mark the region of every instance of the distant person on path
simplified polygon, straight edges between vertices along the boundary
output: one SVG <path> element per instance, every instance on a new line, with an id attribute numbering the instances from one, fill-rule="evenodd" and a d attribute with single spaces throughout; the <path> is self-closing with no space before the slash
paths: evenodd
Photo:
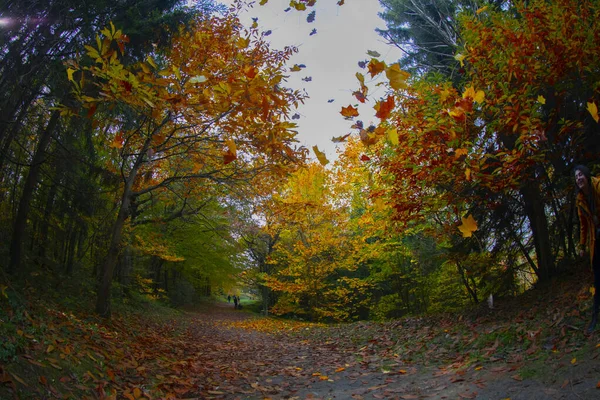
<path id="1" fill-rule="evenodd" d="M 233 297 L 234 305 L 234 309 L 237 309 L 238 307 L 238 298 L 235 294 Z"/>
<path id="2" fill-rule="evenodd" d="M 229 304 L 231 301 L 231 295 L 228 295 L 227 298 Z"/>
<path id="3" fill-rule="evenodd" d="M 592 268 L 594 275 L 594 285 L 595 291 L 592 320 L 587 330 L 588 333 L 593 332 L 596 326 L 600 305 L 600 236 L 600 192 L 600 178 L 592 177 L 590 171 L 586 166 L 580 165 L 575 166 L 575 180 L 578 191 L 576 203 L 580 224 L 580 246 L 581 244 L 580 256 L 584 257 L 586 249 L 590 254 L 590 259 Z"/>

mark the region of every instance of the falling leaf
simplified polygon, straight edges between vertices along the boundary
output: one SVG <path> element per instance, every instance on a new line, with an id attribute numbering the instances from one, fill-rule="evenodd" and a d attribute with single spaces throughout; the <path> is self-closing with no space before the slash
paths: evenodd
<path id="1" fill-rule="evenodd" d="M 122 148 L 124 144 L 124 140 L 122 132 L 120 132 L 116 134 L 112 142 L 109 146 L 109 147 L 121 149 Z"/>
<path id="2" fill-rule="evenodd" d="M 588 111 L 591 115 L 594 120 L 598 123 L 600 118 L 598 114 L 598 109 L 596 104 L 594 103 L 596 102 L 587 102 L 587 109 Z"/>
<path id="3" fill-rule="evenodd" d="M 366 99 L 366 97 L 363 92 L 358 91 L 354 91 L 352 94 L 354 95 L 359 102 L 364 103 L 365 103 Z"/>
<path id="4" fill-rule="evenodd" d="M 317 34 L 317 29 L 315 28 L 316 29 L 311 29 L 313 30 L 309 33 L 309 37 L 310 36 Z"/>
<path id="5" fill-rule="evenodd" d="M 312 77 L 306 77 L 301 79 L 303 80 L 301 81 L 310 82 L 312 81 Z"/>
<path id="6" fill-rule="evenodd" d="M 458 61 L 460 62 L 461 67 L 464 67 L 464 60 L 466 57 L 465 55 L 458 53 L 460 54 L 456 54 L 454 58 Z"/>
<path id="7" fill-rule="evenodd" d="M 385 72 L 388 79 L 389 79 L 390 85 L 395 90 L 403 89 L 407 88 L 406 81 L 410 76 L 408 72 L 401 70 L 399 65 L 400 64 L 396 63 L 386 69 Z"/>
<path id="8" fill-rule="evenodd" d="M 368 65 L 369 74 L 370 73 L 372 78 L 384 71 L 386 67 L 385 63 L 376 59 L 371 59 L 371 60 Z"/>
<path id="9" fill-rule="evenodd" d="M 237 150 L 235 142 L 231 139 L 229 139 L 224 142 L 227 146 L 227 150 L 223 153 L 224 164 L 226 165 L 232 162 L 236 159 L 237 159 Z"/>
<path id="10" fill-rule="evenodd" d="M 339 0 L 337 3 L 338 6 L 340 6 L 344 5 L 345 1 L 346 0 Z"/>
<path id="11" fill-rule="evenodd" d="M 316 145 L 312 147 L 312 148 L 317 158 L 321 165 L 325 166 L 326 165 L 330 162 L 329 161 L 326 157 L 325 153 L 321 152 Z"/>
<path id="12" fill-rule="evenodd" d="M 574 357 L 571 361 L 572 366 L 573 365 L 577 363 L 577 359 L 575 358 Z"/>
<path id="13" fill-rule="evenodd" d="M 385 101 L 381 101 L 377 103 L 374 107 L 374 108 L 377 112 L 376 113 L 376 117 L 381 119 L 384 120 L 388 118 L 392 110 L 394 109 L 395 105 L 395 100 L 394 96 L 389 95 Z"/>
<path id="14" fill-rule="evenodd" d="M 367 53 L 369 56 L 377 58 L 381 56 L 379 52 L 371 50 L 368 50 Z"/>
<path id="15" fill-rule="evenodd" d="M 351 135 L 350 133 L 342 136 L 334 137 L 331 140 L 332 142 L 337 143 L 341 143 L 346 141 L 346 139 Z"/>
<path id="16" fill-rule="evenodd" d="M 546 103 L 546 98 L 545 100 L 544 96 L 540 95 L 537 97 L 537 101 L 543 105 L 547 104 Z"/>
<path id="17" fill-rule="evenodd" d="M 259 5 L 263 6 L 262 5 L 268 4 L 266 3 L 270 0 L 261 0 L 259 4 Z"/>
<path id="18" fill-rule="evenodd" d="M 327 102 L 330 103 L 331 103 L 335 101 L 335 99 L 328 99 Z"/>
<path id="19" fill-rule="evenodd" d="M 306 20 L 308 23 L 311 23 L 315 21 L 316 11 L 314 10 L 310 12 L 307 17 Z"/>
<path id="20" fill-rule="evenodd" d="M 355 117 L 359 115 L 358 110 L 351 105 L 350 105 L 346 107 L 342 107 L 342 110 L 340 111 L 341 115 L 347 118 L 350 118 Z"/>
<path id="21" fill-rule="evenodd" d="M 478 15 L 483 12 L 487 10 L 488 8 L 488 6 L 486 6 L 479 8 L 476 12 L 477 16 Z"/>
<path id="22" fill-rule="evenodd" d="M 76 71 L 74 69 L 70 68 L 67 69 L 68 80 L 74 82 L 75 82 L 73 78 L 74 71 L 75 73 Z"/>
<path id="23" fill-rule="evenodd" d="M 294 66 L 290 68 L 290 71 L 295 72 L 296 72 L 300 71 L 303 67 L 302 65 L 296 64 Z"/>
<path id="24" fill-rule="evenodd" d="M 462 223 L 458 228 L 462 234 L 464 238 L 471 237 L 473 232 L 477 230 L 477 224 L 472 215 L 471 214 L 466 218 L 461 218 L 462 222 Z"/>

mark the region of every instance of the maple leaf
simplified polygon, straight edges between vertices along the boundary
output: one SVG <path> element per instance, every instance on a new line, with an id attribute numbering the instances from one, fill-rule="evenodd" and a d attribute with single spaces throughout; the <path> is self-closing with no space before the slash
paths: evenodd
<path id="1" fill-rule="evenodd" d="M 598 123 L 600 118 L 599 119 L 597 104 L 596 106 L 595 102 L 587 102 L 587 110 L 591 115 L 594 120 Z"/>
<path id="2" fill-rule="evenodd" d="M 394 109 L 395 105 L 395 100 L 394 96 L 389 95 L 385 101 L 381 101 L 377 103 L 373 108 L 377 111 L 376 116 L 376 117 L 381 119 L 384 120 L 388 118 L 392 110 Z"/>
<path id="3" fill-rule="evenodd" d="M 329 161 L 326 157 L 325 153 L 321 152 L 316 145 L 312 147 L 312 148 L 317 158 L 321 165 L 325 166 L 326 165 L 330 162 Z"/>
<path id="4" fill-rule="evenodd" d="M 347 118 L 350 118 L 355 117 L 359 115 L 358 110 L 351 105 L 350 105 L 346 107 L 342 107 L 342 110 L 340 111 L 341 115 Z"/>
<path id="5" fill-rule="evenodd" d="M 122 132 L 120 132 L 116 134 L 115 137 L 112 142 L 109 146 L 113 148 L 117 148 L 120 149 L 122 148 L 124 144 L 124 140 Z"/>
<path id="6" fill-rule="evenodd" d="M 544 96 L 540 95 L 537 97 L 537 101 L 543 105 L 547 104 L 546 103 L 546 98 L 545 100 Z"/>
<path id="7" fill-rule="evenodd" d="M 380 73 L 385 70 L 386 66 L 385 62 L 380 61 L 376 59 L 371 59 L 371 60 L 368 65 L 368 69 L 370 74 L 372 78 Z"/>
<path id="8" fill-rule="evenodd" d="M 399 63 L 396 63 L 386 69 L 385 72 L 388 79 L 389 79 L 390 85 L 395 90 L 403 89 L 407 88 L 406 81 L 410 76 L 410 74 L 400 69 Z"/>
<path id="9" fill-rule="evenodd" d="M 471 214 L 466 218 L 462 217 L 461 220 L 462 220 L 462 224 L 458 227 L 459 230 L 462 234 L 464 238 L 471 237 L 473 232 L 477 230 L 478 229 L 476 221 L 474 219 Z"/>

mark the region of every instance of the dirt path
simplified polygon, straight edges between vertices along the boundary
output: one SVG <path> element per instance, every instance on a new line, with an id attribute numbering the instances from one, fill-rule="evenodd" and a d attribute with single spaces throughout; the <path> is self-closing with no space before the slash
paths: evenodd
<path id="1" fill-rule="evenodd" d="M 549 364 L 540 363 L 539 368 L 545 368 L 543 380 L 523 377 L 523 371 L 538 367 L 521 363 L 504 363 L 500 361 L 465 367 L 459 363 L 443 366 L 437 365 L 405 364 L 397 360 L 390 363 L 390 358 L 383 358 L 375 351 L 369 353 L 368 345 L 349 345 L 352 341 L 350 337 L 321 339 L 318 328 L 310 328 L 305 332 L 266 333 L 252 328 L 261 326 L 260 320 L 245 312 L 234 310 L 232 306 L 222 304 L 190 315 L 192 327 L 189 334 L 200 346 L 191 368 L 197 368 L 203 379 L 197 381 L 206 383 L 198 387 L 198 398 L 233 399 L 473 399 L 541 400 L 546 399 L 600 399 L 600 390 L 596 386 L 600 379 L 600 363 L 595 358 L 598 354 L 582 355 L 582 359 L 574 361 L 570 356 L 554 360 Z"/>

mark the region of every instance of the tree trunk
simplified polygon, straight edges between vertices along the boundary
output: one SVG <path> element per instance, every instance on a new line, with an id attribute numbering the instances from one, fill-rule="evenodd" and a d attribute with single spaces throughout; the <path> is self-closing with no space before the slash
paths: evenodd
<path id="1" fill-rule="evenodd" d="M 100 281 L 97 296 L 96 311 L 101 317 L 109 318 L 111 314 L 110 305 L 110 290 L 113 276 L 118 257 L 123 228 L 129 215 L 129 209 L 132 197 L 132 189 L 139 170 L 143 162 L 143 158 L 147 152 L 151 142 L 152 135 L 149 136 L 141 150 L 138 154 L 130 172 L 125 181 L 119 212 L 116 220 L 113 225 L 111 232 L 111 238 L 107 254 L 100 271 Z M 127 160 L 122 161 L 125 164 Z"/>
<path id="2" fill-rule="evenodd" d="M 52 135 L 58 124 L 60 116 L 59 111 L 55 111 L 52 115 L 46 127 L 42 133 L 40 140 L 26 179 L 21 196 L 14 225 L 10 248 L 10 258 L 8 266 L 8 272 L 12 274 L 16 273 L 21 267 L 22 248 L 29 211 L 34 190 L 37 184 L 42 164 L 44 160 L 46 150 L 51 141 Z"/>
<path id="3" fill-rule="evenodd" d="M 520 190 L 522 196 L 525 203 L 525 210 L 528 217 L 536 251 L 538 267 L 537 272 L 538 278 L 540 282 L 546 282 L 552 277 L 554 269 L 554 262 L 552 255 L 547 217 L 544 208 L 539 186 L 533 182 L 528 182 Z"/>

